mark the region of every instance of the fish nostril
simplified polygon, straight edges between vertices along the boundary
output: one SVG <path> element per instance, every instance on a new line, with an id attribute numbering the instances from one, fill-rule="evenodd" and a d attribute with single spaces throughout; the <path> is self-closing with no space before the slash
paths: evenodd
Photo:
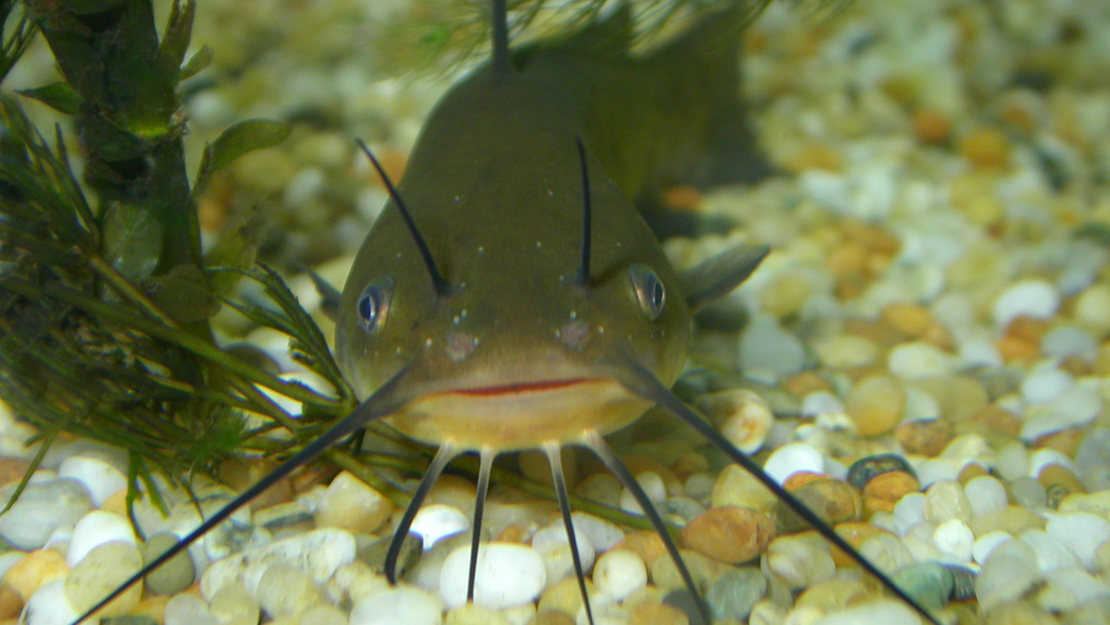
<path id="1" fill-rule="evenodd" d="M 478 344 L 478 340 L 472 333 L 462 331 L 448 333 L 445 342 L 444 351 L 450 360 L 457 363 L 466 360 L 474 351 Z"/>
<path id="2" fill-rule="evenodd" d="M 590 328 L 588 323 L 582 320 L 575 320 L 564 324 L 558 333 L 560 341 L 569 347 L 576 349 L 580 349 L 585 345 L 589 338 L 590 332 Z"/>

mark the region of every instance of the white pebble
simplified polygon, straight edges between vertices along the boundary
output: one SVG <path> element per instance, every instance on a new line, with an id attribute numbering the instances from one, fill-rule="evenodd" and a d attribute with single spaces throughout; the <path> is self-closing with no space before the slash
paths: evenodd
<path id="1" fill-rule="evenodd" d="M 577 532 L 583 533 L 598 552 L 602 552 L 610 550 L 618 543 L 624 539 L 624 533 L 618 526 L 607 520 L 582 512 L 573 512 L 572 517 L 572 522 Z"/>
<path id="2" fill-rule="evenodd" d="M 903 536 L 916 525 L 924 520 L 925 493 L 911 493 L 902 497 L 895 505 L 893 512 L 895 526 L 899 534 Z"/>
<path id="3" fill-rule="evenodd" d="M 801 416 L 806 417 L 815 418 L 827 414 L 844 414 L 843 404 L 838 397 L 831 393 L 826 391 L 815 391 L 805 396 L 802 401 L 801 412 Z"/>
<path id="4" fill-rule="evenodd" d="M 541 556 L 546 568 L 548 586 L 575 573 L 574 565 L 565 525 L 560 521 L 540 530 L 533 536 L 531 544 L 533 550 Z M 593 564 L 595 556 L 595 550 L 588 538 L 580 529 L 575 529 L 575 536 L 579 558 L 583 571 L 588 571 Z"/>
<path id="5" fill-rule="evenodd" d="M 647 583 L 647 571 L 644 563 L 640 556 L 630 551 L 622 549 L 614 549 L 603 554 L 597 561 L 593 572 L 592 579 L 598 590 L 617 602 L 622 601 L 633 592 L 645 587 Z"/>
<path id="6" fill-rule="evenodd" d="M 745 454 L 753 454 L 759 450 L 766 439 L 774 420 L 774 416 L 765 401 L 753 392 L 742 389 L 728 392 L 730 399 L 734 404 L 734 409 L 719 426 L 719 430 L 727 440 Z"/>
<path id="7" fill-rule="evenodd" d="M 902 422 L 929 420 L 934 420 L 940 417 L 940 410 L 938 402 L 928 393 L 912 387 L 906 388 L 906 401 L 902 416 Z"/>
<path id="8" fill-rule="evenodd" d="M 1018 539 L 1030 546 L 1035 554 L 1038 566 L 1042 574 L 1061 569 L 1081 566 L 1079 559 L 1069 548 L 1042 529 L 1030 529 L 1020 535 Z"/>
<path id="9" fill-rule="evenodd" d="M 968 462 L 964 459 L 952 457 L 940 457 L 928 459 L 916 466 L 915 470 L 919 482 L 922 487 L 926 487 L 941 481 L 955 481 L 961 471 Z"/>
<path id="10" fill-rule="evenodd" d="M 1078 556 L 1089 571 L 1095 571 L 1097 563 L 1096 550 L 1110 538 L 1110 522 L 1089 513 L 1080 512 L 1069 514 L 1055 514 L 1050 516 L 1045 528 L 1047 533 L 1068 547 Z"/>
<path id="11" fill-rule="evenodd" d="M 991 476 L 978 476 L 968 481 L 964 486 L 965 495 L 970 505 L 972 518 L 981 516 L 1005 508 L 1008 503 L 1008 499 L 1004 485 L 997 479 Z"/>
<path id="12" fill-rule="evenodd" d="M 391 501 L 347 471 L 343 471 L 332 480 L 321 499 L 315 512 L 317 527 L 334 527 L 362 533 L 372 533 L 388 520 L 393 508 Z"/>
<path id="13" fill-rule="evenodd" d="M 1110 595 L 1110 588 L 1104 580 L 1096 578 L 1079 568 L 1069 568 L 1055 571 L 1046 577 L 1049 584 L 1065 590 L 1073 602 L 1063 607 L 1069 609 L 1089 602 L 1100 597 L 1104 599 Z"/>
<path id="14" fill-rule="evenodd" d="M 814 540 L 809 534 L 776 537 L 768 546 L 765 556 L 766 569 L 793 591 L 830 579 L 836 571 L 836 567 L 826 543 Z"/>
<path id="15" fill-rule="evenodd" d="M 1057 464 L 1076 474 L 1076 469 L 1072 460 L 1069 456 L 1057 450 L 1049 448 L 1043 448 L 1037 450 L 1031 455 L 1028 476 L 1035 478 L 1039 476 L 1042 469 L 1046 466 L 1053 464 Z"/>
<path id="16" fill-rule="evenodd" d="M 957 360 L 952 354 L 944 351 L 930 343 L 922 341 L 899 344 L 890 350 L 887 361 L 887 367 L 892 374 L 904 379 L 916 379 L 940 376 L 952 373 Z"/>
<path id="17" fill-rule="evenodd" d="M 816 448 L 804 443 L 791 443 L 778 448 L 768 457 L 764 465 L 764 472 L 781 484 L 791 475 L 796 472 L 803 471 L 818 473 L 824 472 L 825 464 L 822 454 Z"/>
<path id="18" fill-rule="evenodd" d="M 82 454 L 71 456 L 63 460 L 58 470 L 59 477 L 71 478 L 81 483 L 87 488 L 96 507 L 100 507 L 109 496 L 118 491 L 127 487 L 127 479 L 123 472 L 115 466 L 106 458 L 91 450 Z"/>
<path id="19" fill-rule="evenodd" d="M 996 606 L 1019 598 L 1038 581 L 1040 576 L 1035 563 L 1001 552 L 1016 541 L 1011 541 L 1002 545 L 987 559 L 975 581 L 976 596 L 981 610 L 987 611 Z"/>
<path id="20" fill-rule="evenodd" d="M 27 485 L 20 497 L 7 512 L 0 517 L 0 537 L 19 549 L 30 550 L 42 547 L 56 530 L 71 527 L 90 510 L 90 498 L 88 491 L 80 484 L 70 479 L 56 479 Z M 14 486 L 0 491 L 0 501 L 6 502 L 14 493 Z"/>
<path id="21" fill-rule="evenodd" d="M 267 545 L 246 550 L 214 563 L 201 576 L 201 592 L 206 597 L 211 597 L 226 584 L 232 582 L 242 582 L 252 593 L 256 588 L 261 576 L 269 566 L 277 564 L 288 564 L 308 573 L 317 584 L 324 584 L 338 568 L 353 561 L 356 553 L 355 538 L 348 532 L 332 528 L 324 528 L 273 542 Z"/>
<path id="22" fill-rule="evenodd" d="M 1012 442 L 1002 447 L 998 452 L 996 458 L 996 469 L 1004 480 L 1010 481 L 1029 474 L 1029 455 L 1026 446 L 1019 442 Z"/>
<path id="23" fill-rule="evenodd" d="M 524 545 L 512 543 L 491 542 L 480 545 L 477 563 L 474 594 L 475 603 L 486 607 L 498 609 L 520 605 L 535 599 L 546 585 L 546 570 L 544 562 L 534 550 Z M 443 564 L 440 580 L 440 594 L 447 606 L 453 609 L 466 603 L 470 549 L 469 545 L 463 545 L 451 552 Z"/>
<path id="24" fill-rule="evenodd" d="M 84 516 L 75 526 L 66 557 L 67 564 L 73 567 L 79 562 L 91 551 L 98 546 L 113 541 L 121 541 L 136 545 L 136 539 L 130 524 L 124 517 L 113 513 L 101 511 L 93 511 Z"/>
<path id="25" fill-rule="evenodd" d="M 957 481 L 944 480 L 934 484 L 926 491 L 923 509 L 924 518 L 938 524 L 954 519 L 967 522 L 971 517 L 971 506 L 962 486 Z"/>
<path id="26" fill-rule="evenodd" d="M 1053 366 L 1040 366 L 1028 375 L 1022 383 L 1021 392 L 1026 401 L 1036 404 L 1049 402 L 1058 395 L 1066 390 L 1075 382 L 1070 374 Z"/>
<path id="27" fill-rule="evenodd" d="M 974 561 L 980 564 L 985 563 L 993 551 L 998 547 L 1004 543 L 1014 540 L 1012 536 L 1004 531 L 996 530 L 985 534 L 977 538 L 972 547 L 972 556 Z"/>
<path id="28" fill-rule="evenodd" d="M 993 317 L 996 327 L 1004 327 L 1017 317 L 1023 316 L 1039 319 L 1049 319 L 1055 315 L 1060 305 L 1060 296 L 1056 287 L 1045 280 L 1033 279 L 1016 283 L 1009 287 L 995 302 L 993 310 Z"/>
<path id="29" fill-rule="evenodd" d="M 740 365 L 746 376 L 762 379 L 766 377 L 768 382 L 773 382 L 782 377 L 799 372 L 805 364 L 805 348 L 797 337 L 782 328 L 773 316 L 761 313 L 754 315 L 741 334 L 740 343 Z"/>
<path id="30" fill-rule="evenodd" d="M 1072 325 L 1064 325 L 1053 328 L 1041 338 L 1041 351 L 1050 358 L 1061 358 L 1076 357 L 1091 362 L 1096 358 L 1099 347 L 1098 340 L 1086 329 Z"/>
<path id="31" fill-rule="evenodd" d="M 74 621 L 78 615 L 68 602 L 64 588 L 64 580 L 56 580 L 47 583 L 37 589 L 28 600 L 24 608 L 19 622 L 24 625 L 68 625 Z"/>
<path id="32" fill-rule="evenodd" d="M 428 551 L 439 541 L 444 538 L 470 529 L 471 524 L 470 517 L 454 507 L 444 504 L 432 504 L 421 508 L 414 518 L 410 530 L 423 538 L 423 550 Z"/>
<path id="33" fill-rule="evenodd" d="M 399 585 L 373 595 L 355 603 L 350 613 L 350 625 L 397 625 L 402 623 L 406 625 L 441 625 L 443 606 L 439 598 L 418 588 L 406 585 Z"/>
<path id="34" fill-rule="evenodd" d="M 321 601 L 322 595 L 320 589 L 308 574 L 298 568 L 285 564 L 273 564 L 265 569 L 260 577 L 256 592 L 259 604 L 266 614 L 274 618 L 282 616 L 294 616 L 304 612 L 311 606 Z"/>
<path id="35" fill-rule="evenodd" d="M 651 503 L 661 503 L 666 497 L 666 488 L 661 477 L 655 471 L 645 471 L 635 476 L 637 482 Z M 634 514 L 642 515 L 643 511 L 633 493 L 626 488 L 621 491 L 620 502 L 621 509 Z"/>
<path id="36" fill-rule="evenodd" d="M 974 538 L 973 532 L 963 521 L 956 519 L 951 519 L 939 524 L 934 531 L 932 536 L 933 544 L 944 554 L 951 557 L 959 562 L 964 563 L 971 561 Z"/>

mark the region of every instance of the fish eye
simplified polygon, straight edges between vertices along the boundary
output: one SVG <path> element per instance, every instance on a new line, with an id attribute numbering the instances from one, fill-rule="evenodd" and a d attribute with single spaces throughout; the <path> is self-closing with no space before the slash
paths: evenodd
<path id="1" fill-rule="evenodd" d="M 664 310 L 666 299 L 665 286 L 652 269 L 645 265 L 639 264 L 633 264 L 629 269 L 629 277 L 641 309 L 645 316 L 652 321 L 657 320 Z"/>
<path id="2" fill-rule="evenodd" d="M 388 312 L 393 288 L 393 279 L 388 277 L 371 282 L 362 292 L 357 302 L 358 321 L 360 325 L 367 334 L 373 334 L 380 330 L 384 323 Z"/>

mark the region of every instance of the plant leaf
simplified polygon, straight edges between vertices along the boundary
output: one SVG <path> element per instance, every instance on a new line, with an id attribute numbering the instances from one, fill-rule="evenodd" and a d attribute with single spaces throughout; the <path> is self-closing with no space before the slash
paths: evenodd
<path id="1" fill-rule="evenodd" d="M 205 44 L 200 49 L 187 59 L 181 67 L 178 80 L 183 81 L 195 75 L 207 67 L 213 59 L 213 51 L 209 46 Z"/>
<path id="2" fill-rule="evenodd" d="M 241 122 L 228 128 L 211 144 L 205 149 L 197 179 L 196 187 L 201 187 L 211 174 L 226 166 L 242 155 L 252 151 L 273 146 L 284 140 L 290 133 L 291 129 L 287 124 L 271 120 L 254 119 Z"/>
<path id="3" fill-rule="evenodd" d="M 35 88 L 17 91 L 22 95 L 39 101 L 64 114 L 75 115 L 80 111 L 81 100 L 77 93 L 65 82 L 59 81 Z"/>

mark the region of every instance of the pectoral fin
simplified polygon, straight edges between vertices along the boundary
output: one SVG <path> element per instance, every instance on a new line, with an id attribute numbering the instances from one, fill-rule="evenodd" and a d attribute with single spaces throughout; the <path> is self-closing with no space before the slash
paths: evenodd
<path id="1" fill-rule="evenodd" d="M 687 305 L 692 312 L 696 311 L 712 301 L 729 293 L 750 276 L 771 249 L 767 246 L 738 245 L 714 256 L 692 268 L 680 273 L 679 280 Z"/>

